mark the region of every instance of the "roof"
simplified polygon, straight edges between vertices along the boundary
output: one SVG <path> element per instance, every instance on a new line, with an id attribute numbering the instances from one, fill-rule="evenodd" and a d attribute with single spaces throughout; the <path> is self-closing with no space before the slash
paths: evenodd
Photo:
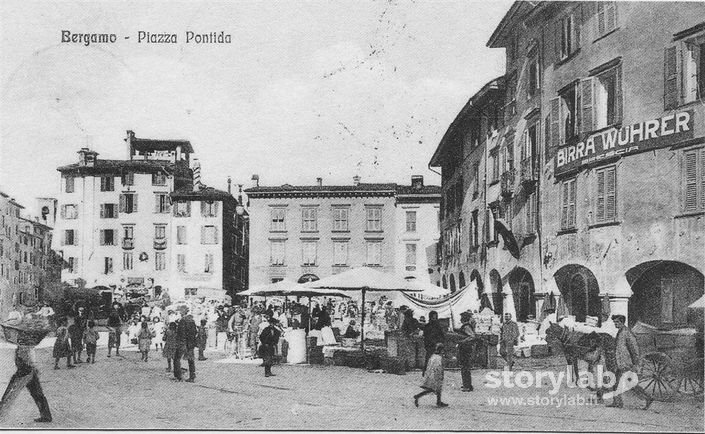
<path id="1" fill-rule="evenodd" d="M 232 200 L 236 199 L 229 193 L 212 187 L 202 186 L 198 191 L 184 189 L 175 191 L 170 194 L 171 198 L 175 200 L 221 201 Z"/>
<path id="2" fill-rule="evenodd" d="M 130 141 L 130 142 L 132 148 L 139 151 L 149 151 L 153 150 L 162 151 L 176 150 L 178 146 L 182 146 L 182 151 L 188 153 L 194 153 L 191 143 L 187 140 L 154 139 L 138 138 L 134 137 Z"/>
<path id="3" fill-rule="evenodd" d="M 398 185 L 396 189 L 398 195 L 439 195 L 440 198 L 441 191 L 441 187 L 434 185 L 424 185 L 419 188 L 409 185 Z"/>
<path id="4" fill-rule="evenodd" d="M 117 160 L 97 159 L 94 166 L 85 166 L 78 163 L 58 167 L 57 170 L 63 173 L 68 172 L 79 172 L 83 174 L 87 174 L 118 173 L 126 171 L 152 173 L 163 171 L 172 171 L 175 167 L 174 163 L 164 160 Z"/>
<path id="5" fill-rule="evenodd" d="M 544 2 L 530 1 L 515 1 L 500 22 L 494 31 L 486 45 L 491 48 L 505 47 L 505 42 L 503 38 L 506 36 L 505 29 L 512 27 L 511 24 L 517 15 L 525 13 L 533 9 L 539 4 Z"/>
<path id="6" fill-rule="evenodd" d="M 468 102 L 464 106 L 451 124 L 441 140 L 430 161 L 429 165 L 432 167 L 439 167 L 441 164 L 441 158 L 453 136 L 461 125 L 469 118 L 471 114 L 478 112 L 480 107 L 485 103 L 486 99 L 491 97 L 497 92 L 502 91 L 504 87 L 503 76 L 492 80 L 483 86 L 479 91 L 469 98 Z"/>
<path id="7" fill-rule="evenodd" d="M 366 195 L 391 196 L 395 194 L 397 186 L 395 183 L 361 183 L 357 185 L 315 185 L 295 186 L 287 184 L 280 186 L 264 186 L 248 188 L 244 190 L 250 199 L 275 196 L 333 196 Z"/>

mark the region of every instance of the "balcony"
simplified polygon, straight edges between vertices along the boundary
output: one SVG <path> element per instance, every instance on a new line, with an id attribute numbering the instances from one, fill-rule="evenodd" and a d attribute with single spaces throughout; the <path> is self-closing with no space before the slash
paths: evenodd
<path id="1" fill-rule="evenodd" d="M 514 185 L 515 177 L 515 169 L 511 169 L 501 174 L 501 192 L 502 196 L 506 198 L 510 198 L 513 194 Z"/>
<path id="2" fill-rule="evenodd" d="M 166 249 L 167 245 L 167 240 L 165 239 L 155 239 L 154 242 L 154 249 L 157 250 L 162 250 Z"/>
<path id="3" fill-rule="evenodd" d="M 122 248 L 126 250 L 129 250 L 134 249 L 134 239 L 132 238 L 123 238 L 122 243 Z"/>
<path id="4" fill-rule="evenodd" d="M 520 179 L 521 183 L 527 186 L 534 186 L 538 179 L 538 166 L 532 156 L 521 161 L 520 168 Z"/>

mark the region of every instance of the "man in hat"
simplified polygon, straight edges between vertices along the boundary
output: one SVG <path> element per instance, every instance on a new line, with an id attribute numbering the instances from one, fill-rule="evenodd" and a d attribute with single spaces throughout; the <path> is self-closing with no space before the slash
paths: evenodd
<path id="1" fill-rule="evenodd" d="M 431 311 L 429 314 L 429 321 L 423 328 L 423 333 L 424 345 L 426 353 L 424 369 L 424 374 L 428 363 L 428 361 L 435 352 L 437 344 L 445 342 L 445 333 L 438 319 L 438 315 L 437 311 Z"/>
<path id="2" fill-rule="evenodd" d="M 639 367 L 640 358 L 639 349 L 636 337 L 626 324 L 626 317 L 623 315 L 612 315 L 612 319 L 618 332 L 614 342 L 617 368 L 616 377 L 615 392 L 621 392 L 617 390 L 620 385 L 620 381 L 625 374 L 629 372 L 640 372 L 640 365 Z M 642 387 L 637 384 L 630 390 L 645 400 L 644 410 L 648 410 L 653 401 L 652 396 L 647 393 Z M 622 408 L 623 404 L 621 395 L 615 394 L 612 404 L 607 405 L 607 407 Z"/>
<path id="3" fill-rule="evenodd" d="M 275 350 L 280 338 L 281 333 L 278 327 L 279 321 L 275 318 L 268 318 L 268 324 L 261 333 L 259 337 L 261 343 L 260 352 L 263 359 L 263 363 L 265 370 L 265 377 L 270 377 L 275 375 L 270 371 L 274 361 Z"/>
<path id="4" fill-rule="evenodd" d="M 183 319 L 178 322 L 177 331 L 177 346 L 173 362 L 174 372 L 174 376 L 177 381 L 182 381 L 181 360 L 182 358 L 188 361 L 189 378 L 185 381 L 190 382 L 194 382 L 196 377 L 194 354 L 194 350 L 197 345 L 197 327 L 191 314 L 187 314 Z"/>
<path id="5" fill-rule="evenodd" d="M 514 363 L 514 346 L 518 344 L 519 330 L 517 323 L 513 321 L 511 313 L 505 313 L 504 318 L 504 322 L 501 328 L 500 337 L 500 354 L 505 360 L 510 371 L 512 370 Z"/>
<path id="6" fill-rule="evenodd" d="M 475 321 L 472 316 L 472 312 L 467 311 L 462 313 L 460 317 L 462 324 L 459 332 L 466 337 L 458 344 L 458 350 L 457 359 L 461 369 L 462 386 L 461 391 L 466 392 L 473 391 L 471 373 L 471 369 L 476 347 Z"/>

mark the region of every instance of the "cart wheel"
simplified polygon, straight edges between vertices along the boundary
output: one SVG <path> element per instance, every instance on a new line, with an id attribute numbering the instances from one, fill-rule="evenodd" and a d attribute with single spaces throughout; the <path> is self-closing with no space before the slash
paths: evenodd
<path id="1" fill-rule="evenodd" d="M 704 358 L 700 358 L 692 361 L 684 366 L 678 384 L 678 392 L 686 394 L 703 394 L 704 372 Z"/>
<path id="2" fill-rule="evenodd" d="M 642 360 L 642 370 L 639 376 L 639 385 L 656 400 L 664 400 L 668 398 L 678 389 L 677 384 L 677 380 L 674 367 L 670 357 L 663 353 L 651 353 L 644 356 Z"/>

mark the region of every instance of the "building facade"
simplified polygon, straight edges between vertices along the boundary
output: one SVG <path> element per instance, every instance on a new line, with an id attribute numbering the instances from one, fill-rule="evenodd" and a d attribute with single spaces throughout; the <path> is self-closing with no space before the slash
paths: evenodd
<path id="1" fill-rule="evenodd" d="M 66 265 L 61 279 L 74 284 L 79 277 L 90 287 L 101 285 L 120 289 L 132 285 L 148 287 L 155 295 L 168 288 L 172 297 L 179 298 L 194 294 L 215 289 L 235 292 L 235 287 L 230 284 L 234 257 L 223 248 L 234 248 L 231 231 L 236 214 L 237 201 L 229 194 L 200 184 L 200 167 L 196 160 L 192 161 L 193 149 L 189 141 L 181 140 L 160 140 L 136 138 L 132 131 L 128 131 L 126 140 L 128 160 L 100 160 L 97 153 L 85 148 L 79 150 L 79 163 L 58 167 L 61 174 L 61 193 L 59 197 L 59 217 L 56 224 L 60 247 Z M 185 272 L 175 272 L 181 265 L 177 262 L 183 253 L 176 240 L 186 242 L 193 251 L 203 253 L 199 246 L 208 246 L 211 267 L 204 267 L 200 280 Z M 186 226 L 190 238 L 178 238 L 178 226 Z M 194 207 L 193 216 L 182 214 L 182 206 Z M 195 261 L 190 263 L 192 272 L 196 272 Z M 206 209 L 219 212 L 201 214 Z M 205 230 L 207 237 L 198 237 Z"/>
<path id="2" fill-rule="evenodd" d="M 518 313 L 536 310 L 546 293 L 562 294 L 570 313 L 580 321 L 600 313 L 600 298 L 606 294 L 610 297 L 612 312 L 627 314 L 630 324 L 639 321 L 665 328 L 684 326 L 687 306 L 703 295 L 705 260 L 705 127 L 703 104 L 703 50 L 705 39 L 705 7 L 702 3 L 572 2 L 515 2 L 488 42 L 489 47 L 507 49 L 502 116 L 498 116 L 497 143 L 486 142 L 487 178 L 488 232 L 482 242 L 489 246 L 495 232 L 499 249 L 478 261 L 461 261 L 469 267 L 489 268 L 491 273 L 479 274 L 496 291 L 512 295 Z"/>
<path id="3" fill-rule="evenodd" d="M 439 200 L 438 187 L 424 186 L 422 178 L 417 178 L 417 185 L 403 190 L 404 203 L 398 202 L 400 187 L 394 183 L 378 184 L 360 183 L 357 176 L 353 185 L 324 186 L 320 177 L 314 186 L 297 186 L 285 185 L 277 187 L 259 186 L 259 178 L 254 175 L 256 185 L 246 190 L 250 202 L 251 232 L 250 285 L 261 285 L 285 279 L 304 282 L 339 273 L 352 267 L 363 266 L 377 267 L 384 272 L 396 272 L 401 275 L 428 278 L 428 271 L 434 264 L 427 264 L 425 252 L 430 249 L 435 250 L 434 241 L 437 237 L 437 223 L 433 221 L 437 204 Z"/>

